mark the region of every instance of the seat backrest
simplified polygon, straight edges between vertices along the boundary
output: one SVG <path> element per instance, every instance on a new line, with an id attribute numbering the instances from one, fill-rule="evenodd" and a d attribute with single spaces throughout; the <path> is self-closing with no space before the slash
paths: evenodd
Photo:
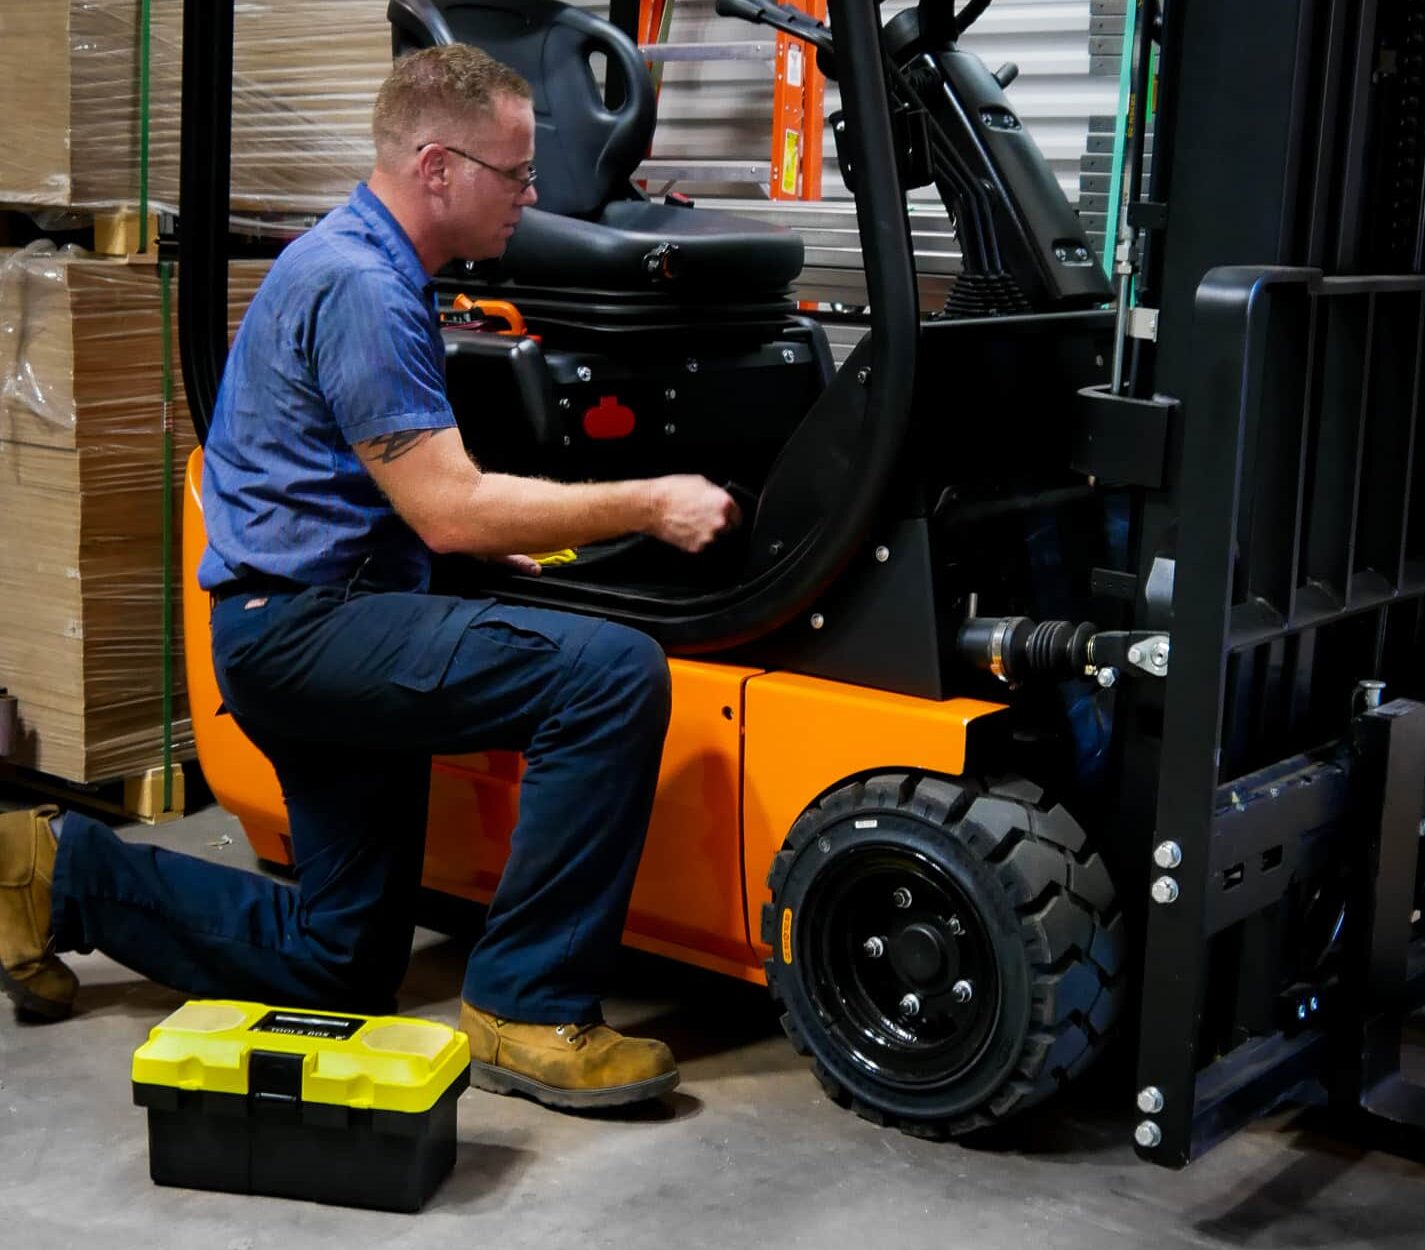
<path id="1" fill-rule="evenodd" d="M 539 204 L 545 210 L 570 216 L 591 217 L 610 201 L 626 197 L 629 180 L 648 149 L 656 119 L 656 100 L 648 70 L 634 42 L 611 22 L 556 0 L 389 0 L 395 54 L 454 41 L 475 45 L 519 72 L 531 84 L 535 114 Z M 603 53 L 616 107 L 608 107 L 590 62 L 594 53 Z"/>

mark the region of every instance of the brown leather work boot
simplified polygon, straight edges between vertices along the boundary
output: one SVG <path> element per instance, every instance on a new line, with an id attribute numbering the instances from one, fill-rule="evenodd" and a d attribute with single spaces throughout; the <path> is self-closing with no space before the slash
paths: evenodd
<path id="1" fill-rule="evenodd" d="M 69 1016 L 77 988 L 77 978 L 51 950 L 51 885 L 57 844 L 49 822 L 60 813 L 58 808 L 51 806 L 0 814 L 0 987 L 22 1011 L 53 1020 Z"/>
<path id="2" fill-rule="evenodd" d="M 579 1109 L 611 1107 L 654 1098 L 674 1089 L 680 1078 L 672 1053 L 664 1043 L 650 1039 L 627 1038 L 603 1024 L 568 1025 L 528 1024 L 502 1019 L 462 1003 L 459 1026 L 470 1038 L 472 1060 L 470 1080 L 475 1087 L 498 1093 L 521 1093 L 545 1105 L 558 1108 Z"/>

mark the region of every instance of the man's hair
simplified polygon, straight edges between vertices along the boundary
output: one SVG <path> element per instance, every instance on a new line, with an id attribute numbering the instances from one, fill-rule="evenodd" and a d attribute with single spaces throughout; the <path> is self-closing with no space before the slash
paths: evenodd
<path id="1" fill-rule="evenodd" d="M 503 94 L 527 100 L 533 95 L 524 77 L 476 47 L 463 44 L 450 44 L 420 50 L 401 56 L 380 88 L 373 113 L 372 128 L 379 163 L 390 164 L 405 150 L 422 142 L 448 139 L 443 127 L 453 122 L 493 116 L 498 98 Z"/>

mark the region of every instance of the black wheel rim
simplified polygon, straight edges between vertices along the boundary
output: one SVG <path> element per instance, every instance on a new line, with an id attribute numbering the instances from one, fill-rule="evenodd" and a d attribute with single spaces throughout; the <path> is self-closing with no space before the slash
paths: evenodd
<path id="1" fill-rule="evenodd" d="M 949 1083 L 975 1064 L 988 1043 L 999 1013 L 1000 983 L 993 946 L 980 911 L 958 879 L 928 856 L 895 845 L 875 844 L 850 849 L 826 866 L 802 905 L 801 945 L 805 982 L 814 1007 L 858 1069 L 880 1080 L 918 1088 Z"/>

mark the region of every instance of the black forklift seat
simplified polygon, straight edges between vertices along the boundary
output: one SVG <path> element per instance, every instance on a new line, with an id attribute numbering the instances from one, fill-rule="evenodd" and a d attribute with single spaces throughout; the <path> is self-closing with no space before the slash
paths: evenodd
<path id="1" fill-rule="evenodd" d="M 725 290 L 730 296 L 750 290 L 782 290 L 802 271 L 803 247 L 800 235 L 733 214 L 634 200 L 608 203 L 596 220 L 583 220 L 536 208 L 526 210 L 498 268 L 503 277 L 520 284 L 632 291 L 666 286 L 670 295 L 708 297 Z"/>
<path id="2" fill-rule="evenodd" d="M 535 114 L 539 208 L 527 210 L 498 268 L 503 280 L 541 288 L 578 287 L 612 291 L 646 291 L 663 288 L 674 298 L 736 297 L 750 290 L 782 290 L 801 272 L 805 249 L 798 233 L 732 214 L 648 201 L 629 181 L 648 149 L 656 119 L 656 99 L 650 76 L 634 42 L 612 23 L 557 0 L 389 0 L 394 53 L 459 41 L 478 46 L 519 72 L 531 84 Z M 590 60 L 597 53 L 605 58 L 606 89 L 601 91 Z"/>

